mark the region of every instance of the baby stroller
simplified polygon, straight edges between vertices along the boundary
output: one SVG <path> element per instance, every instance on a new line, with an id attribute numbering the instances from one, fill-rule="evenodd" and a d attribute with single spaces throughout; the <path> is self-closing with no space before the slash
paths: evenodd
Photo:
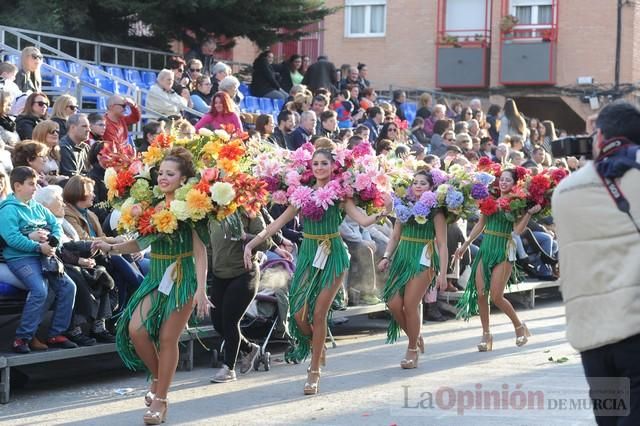
<path id="1" fill-rule="evenodd" d="M 261 364 L 265 371 L 269 371 L 271 366 L 271 353 L 266 350 L 269 343 L 283 343 L 292 347 L 292 340 L 287 331 L 287 318 L 289 306 L 288 299 L 288 285 L 293 273 L 294 265 L 290 262 L 280 258 L 264 261 L 261 267 L 261 276 L 259 292 L 247 309 L 240 323 L 241 332 L 248 339 L 260 346 L 260 351 L 253 364 L 254 371 L 259 371 Z M 220 366 L 220 355 L 223 351 L 225 341 L 221 341 L 219 353 L 215 348 L 212 352 L 212 367 Z"/>

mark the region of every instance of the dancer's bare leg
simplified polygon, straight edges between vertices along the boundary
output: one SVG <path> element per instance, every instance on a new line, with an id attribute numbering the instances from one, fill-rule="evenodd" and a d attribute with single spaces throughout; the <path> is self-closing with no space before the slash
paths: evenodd
<path id="1" fill-rule="evenodd" d="M 313 315 L 312 342 L 312 354 L 310 368 L 313 371 L 317 371 L 320 366 L 320 359 L 324 346 L 327 334 L 327 318 L 329 310 L 334 299 L 341 286 L 344 277 L 340 276 L 335 279 L 333 284 L 329 287 L 322 290 L 318 296 Z"/>
<path id="2" fill-rule="evenodd" d="M 158 380 L 156 388 L 156 395 L 160 398 L 166 398 L 167 393 L 175 373 L 178 361 L 179 353 L 178 345 L 180 336 L 184 329 L 193 310 L 192 303 L 192 299 L 189 299 L 182 308 L 173 312 L 161 327 L 160 334 L 158 372 Z M 154 400 L 150 408 L 153 411 L 159 411 L 164 407 L 164 403 Z"/>

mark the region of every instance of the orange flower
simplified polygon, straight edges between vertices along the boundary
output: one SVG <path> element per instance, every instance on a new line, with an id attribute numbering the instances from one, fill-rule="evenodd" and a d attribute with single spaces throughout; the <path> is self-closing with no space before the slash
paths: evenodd
<path id="1" fill-rule="evenodd" d="M 237 161 L 240 160 L 246 151 L 243 143 L 239 139 L 235 139 L 224 145 L 219 151 L 218 155 L 219 159 L 225 159 L 233 161 Z"/>
<path id="2" fill-rule="evenodd" d="M 146 165 L 152 166 L 159 162 L 164 158 L 164 153 L 161 147 L 151 145 L 146 152 L 142 153 L 143 161 Z"/>
<path id="3" fill-rule="evenodd" d="M 122 170 L 117 174 L 116 181 L 116 192 L 120 195 L 124 194 L 126 190 L 130 187 L 135 183 L 135 179 L 132 173 L 128 170 Z"/>
<path id="4" fill-rule="evenodd" d="M 151 144 L 151 146 L 155 146 L 161 148 L 171 148 L 174 142 L 175 137 L 173 135 L 164 133 L 161 133 L 156 136 Z"/>
<path id="5" fill-rule="evenodd" d="M 225 159 L 222 158 L 218 160 L 218 166 L 228 174 L 228 175 L 236 173 L 240 170 L 239 165 L 237 161 L 231 160 L 224 158 Z"/>
<path id="6" fill-rule="evenodd" d="M 156 232 L 155 226 L 154 226 L 152 221 L 152 217 L 155 213 L 155 210 L 152 206 L 144 211 L 140 217 L 138 224 L 138 229 L 139 233 L 143 236 Z"/>
<path id="7" fill-rule="evenodd" d="M 217 213 L 217 220 L 222 220 L 234 213 L 237 210 L 238 206 L 235 202 L 231 202 L 231 203 L 223 208 L 220 208 Z"/>
<path id="8" fill-rule="evenodd" d="M 207 194 L 195 189 L 191 189 L 187 194 L 185 198 L 187 209 L 191 218 L 195 221 L 202 219 L 206 216 L 206 214 L 213 210 L 213 206 L 211 198 Z"/>

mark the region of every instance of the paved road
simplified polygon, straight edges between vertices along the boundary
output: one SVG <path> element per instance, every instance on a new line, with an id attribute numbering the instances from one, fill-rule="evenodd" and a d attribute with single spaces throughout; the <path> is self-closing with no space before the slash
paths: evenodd
<path id="1" fill-rule="evenodd" d="M 320 384 L 321 394 L 311 397 L 301 395 L 308 365 L 287 365 L 275 354 L 271 371 L 252 372 L 229 384 L 209 384 L 212 371 L 204 357 L 192 372 L 177 372 L 170 394 L 169 420 L 171 424 L 264 425 L 361 425 L 508 425 L 595 424 L 588 408 L 576 409 L 575 404 L 587 397 L 587 389 L 578 354 L 566 343 L 563 306 L 556 300 L 538 302 L 534 310 L 519 310 L 534 336 L 523 348 L 515 348 L 513 329 L 504 314 L 493 314 L 494 351 L 489 353 L 478 353 L 475 347 L 481 333 L 477 317 L 468 323 L 452 320 L 442 323 L 426 323 L 423 329 L 427 348 L 416 370 L 401 370 L 398 365 L 406 346 L 405 338 L 395 345 L 384 345 L 386 321 L 355 318 L 339 329 L 338 348 L 328 350 L 327 361 Z M 145 376 L 126 372 L 110 356 L 102 359 L 50 364 L 31 371 L 32 380 L 27 388 L 15 392 L 11 403 L 0 407 L 0 423 L 13 425 L 52 424 L 88 425 L 119 425 L 142 424 Z M 564 400 L 565 410 L 557 409 Z M 568 358 L 562 364 L 553 361 Z"/>

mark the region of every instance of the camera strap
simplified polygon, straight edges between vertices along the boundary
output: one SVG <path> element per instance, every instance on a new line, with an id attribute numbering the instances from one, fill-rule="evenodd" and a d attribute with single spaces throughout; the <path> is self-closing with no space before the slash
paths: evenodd
<path id="1" fill-rule="evenodd" d="M 618 184 L 615 180 L 605 175 L 604 168 L 596 167 L 598 174 L 608 192 L 616 204 L 618 209 L 629 217 L 639 235 L 640 233 L 640 227 L 631 214 L 630 209 L 630 205 Z M 614 138 L 603 142 L 601 146 L 601 152 L 596 162 L 606 161 L 609 157 L 631 144 L 626 138 Z M 633 167 L 640 169 L 640 164 L 636 163 Z"/>

